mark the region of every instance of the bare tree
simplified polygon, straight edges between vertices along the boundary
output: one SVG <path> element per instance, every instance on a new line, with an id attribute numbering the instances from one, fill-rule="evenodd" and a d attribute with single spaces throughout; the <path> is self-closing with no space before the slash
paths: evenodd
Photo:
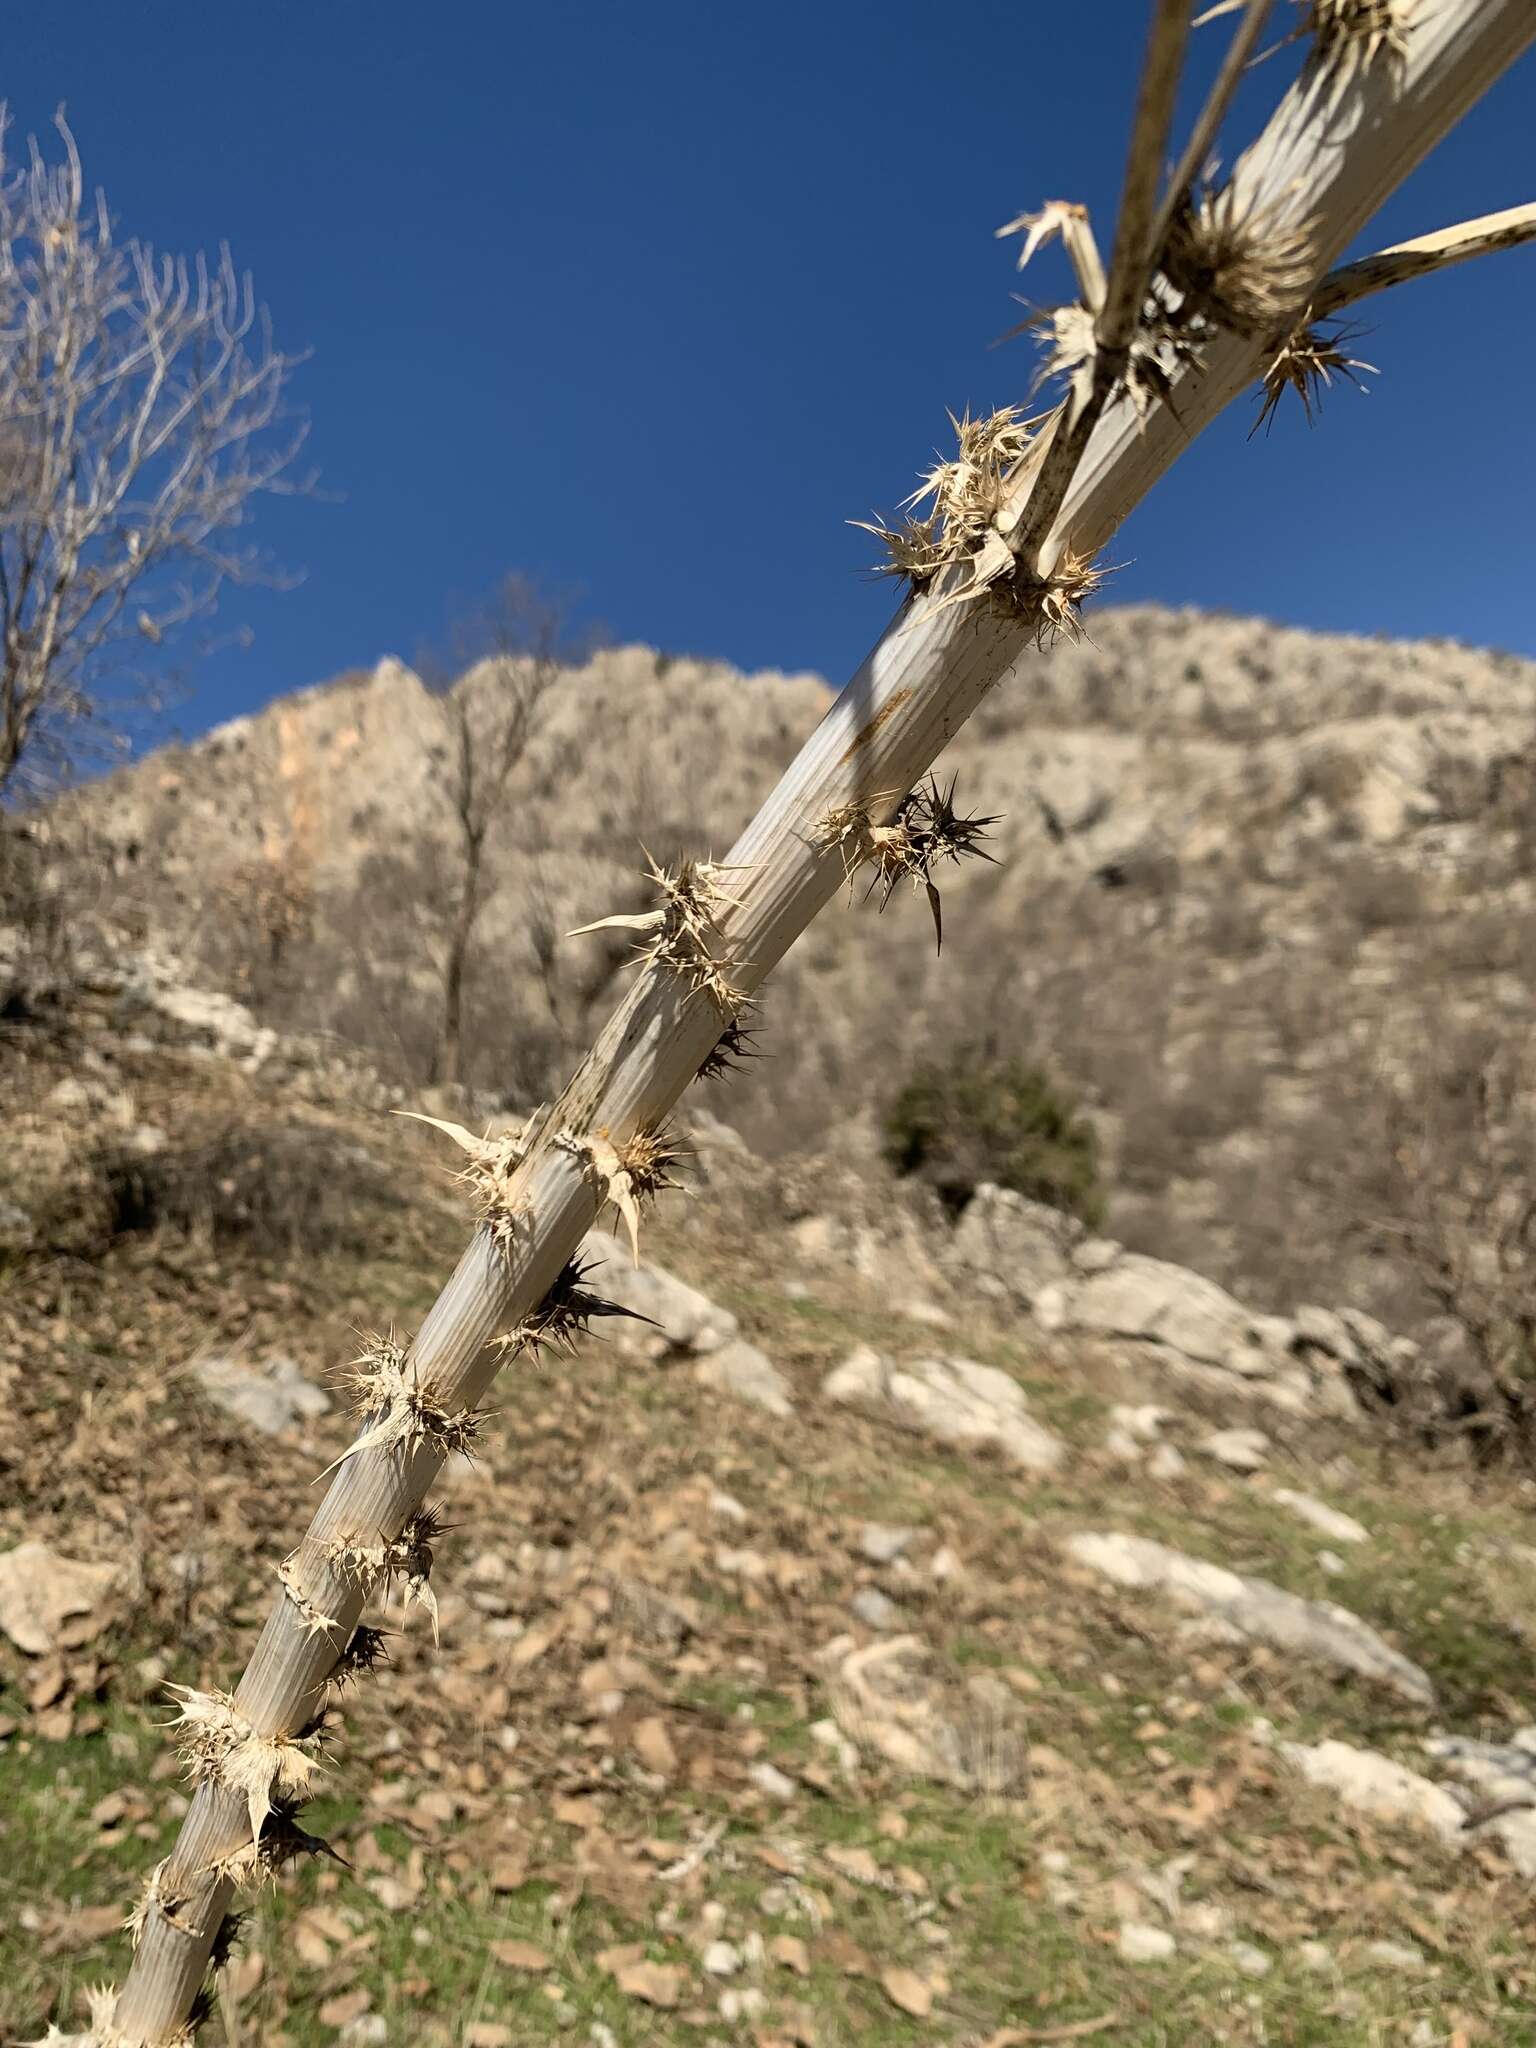
<path id="1" fill-rule="evenodd" d="M 444 675 L 438 685 L 448 733 L 447 792 L 455 833 L 455 862 L 448 884 L 441 948 L 441 1010 L 429 1079 L 436 1083 L 457 1083 L 462 1078 L 465 980 L 477 923 L 496 886 L 487 867 L 487 850 L 506 820 L 505 799 L 509 780 L 524 758 L 537 729 L 545 699 L 561 675 L 562 610 L 528 578 L 514 571 L 503 579 L 492 602 L 459 640 L 461 655 L 477 639 L 489 657 L 451 681 Z M 435 680 L 431 665 L 424 665 L 429 683 Z"/>
<path id="2" fill-rule="evenodd" d="M 1536 1184 L 1531 1165 L 1536 1137 L 1536 1075 L 1524 1046 L 1498 1043 L 1476 1030 L 1424 1061 L 1402 1088 L 1384 1093 L 1391 1224 L 1381 1229 L 1404 1249 L 1422 1288 L 1444 1317 L 1451 1339 L 1429 1385 L 1416 1390 L 1437 1412 L 1413 1417 L 1435 1433 L 1447 1425 L 1466 1440 L 1477 1465 L 1489 1465 L 1513 1455 L 1529 1464 L 1536 1460 Z"/>
<path id="3" fill-rule="evenodd" d="M 3 159 L 4 110 L 0 108 L 0 799 L 45 782 L 90 742 L 108 739 L 126 712 L 156 703 L 166 683 L 165 654 L 179 628 L 213 610 L 222 584 L 263 574 L 260 557 L 233 540 L 259 494 L 285 488 L 304 429 L 284 415 L 283 396 L 295 360 L 275 350 L 265 313 L 224 249 L 215 261 L 162 256 L 137 240 L 118 245 L 103 196 L 88 198 L 74 137 L 60 114 L 63 162 L 51 165 L 33 139 L 25 166 L 10 170 Z"/>

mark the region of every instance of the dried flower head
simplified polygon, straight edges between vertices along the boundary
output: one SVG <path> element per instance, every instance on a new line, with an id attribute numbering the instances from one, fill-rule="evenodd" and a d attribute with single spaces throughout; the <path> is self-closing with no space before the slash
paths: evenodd
<path id="1" fill-rule="evenodd" d="M 947 861 L 958 865 L 966 856 L 995 861 L 980 844 L 997 817 L 963 817 L 954 809 L 955 778 L 943 792 L 932 776 L 927 785 L 908 793 L 886 824 L 873 823 L 872 811 L 883 799 L 839 806 L 820 823 L 815 843 L 824 850 L 838 849 L 849 884 L 860 867 L 869 862 L 874 870 L 867 894 L 881 888 L 881 911 L 903 878 L 925 891 L 933 918 L 938 949 L 942 950 L 942 908 L 933 870 Z"/>
<path id="2" fill-rule="evenodd" d="M 726 892 L 720 880 L 729 870 L 712 862 L 682 858 L 675 871 L 664 869 L 647 853 L 648 878 L 662 900 L 652 912 L 614 914 L 568 933 L 571 938 L 606 929 L 628 929 L 652 935 L 636 956 L 643 964 L 662 963 L 686 978 L 695 994 L 708 994 L 727 1018 L 737 1016 L 751 1005 L 752 999 L 734 980 L 743 965 L 715 952 L 721 911 L 741 904 Z"/>
<path id="3" fill-rule="evenodd" d="M 536 1109 L 520 1129 L 477 1137 L 460 1124 L 423 1113 L 400 1111 L 394 1113 L 426 1124 L 447 1134 L 468 1156 L 468 1164 L 454 1177 L 469 1188 L 479 1220 L 486 1226 L 496 1247 L 506 1256 L 511 1251 L 518 1219 L 527 1213 L 526 1202 L 512 1192 L 515 1172 L 527 1155 L 541 1111 Z"/>
<path id="4" fill-rule="evenodd" d="M 1028 575 L 1021 564 L 1016 564 L 1012 576 L 1000 577 L 992 587 L 993 602 L 1004 605 L 1025 620 L 1036 646 L 1044 651 L 1061 631 L 1074 640 L 1082 636 L 1081 606 L 1101 588 L 1111 571 L 1092 557 L 1079 555 L 1068 543 L 1050 574 L 1042 578 Z"/>
<path id="5" fill-rule="evenodd" d="M 1249 437 L 1262 426 L 1267 429 L 1286 390 L 1294 390 L 1300 398 L 1308 424 L 1313 424 L 1315 410 L 1320 410 L 1322 395 L 1337 376 L 1364 391 L 1363 374 L 1378 374 L 1374 365 L 1348 355 L 1345 350 L 1364 330 L 1355 326 L 1336 326 L 1330 329 L 1302 324 L 1281 343 L 1262 377 L 1262 406 Z"/>
<path id="6" fill-rule="evenodd" d="M 434 1559 L 434 1547 L 446 1530 L 437 1510 L 425 1506 L 417 1510 L 394 1539 L 334 1539 L 325 1548 L 329 1564 L 364 1587 L 382 1585 L 382 1598 L 387 1602 L 391 1590 L 398 1585 L 405 1606 L 418 1605 L 429 1614 L 436 1642 L 439 1624 L 437 1601 L 429 1582 Z M 342 1681 L 357 1670 L 374 1666 L 362 1661 L 367 1654 L 377 1663 L 379 1631 L 358 1629 L 333 1675 Z"/>
<path id="7" fill-rule="evenodd" d="M 738 1019 L 732 1019 L 701 1062 L 697 1071 L 699 1080 L 717 1078 L 736 1070 L 743 1059 L 763 1057 L 754 1044 L 756 1033 L 744 1027 Z"/>
<path id="8" fill-rule="evenodd" d="M 1327 77 L 1336 98 L 1367 73 L 1379 65 L 1389 72 L 1395 85 L 1407 58 L 1410 27 L 1410 0 L 1297 0 L 1304 12 L 1291 37 L 1311 38 L 1311 66 Z"/>
<path id="9" fill-rule="evenodd" d="M 221 1692 L 205 1693 L 179 1686 L 170 1688 L 178 1699 L 179 1752 L 184 1767 L 196 1781 L 210 1780 L 247 1798 L 253 1842 L 258 1841 L 275 1797 L 306 1798 L 322 1762 L 316 1733 L 263 1735 L 238 1710 L 232 1696 Z"/>
<path id="10" fill-rule="evenodd" d="M 331 1471 L 361 1452 L 378 1449 L 410 1457 L 423 1443 L 430 1442 L 442 1455 L 471 1453 L 483 1426 L 484 1415 L 470 1408 L 451 1413 L 434 1390 L 422 1383 L 408 1350 L 392 1338 L 365 1334 L 365 1348 L 347 1372 L 365 1428 L 326 1470 Z"/>
<path id="11" fill-rule="evenodd" d="M 885 550 L 885 559 L 876 564 L 874 574 L 896 576 L 904 580 L 910 590 L 919 594 L 926 591 L 948 562 L 940 538 L 941 521 L 936 510 L 923 518 L 905 517 L 894 527 L 878 521 L 853 520 L 850 524 L 875 536 Z"/>
<path id="12" fill-rule="evenodd" d="M 1026 417 L 1016 408 L 1008 407 L 983 418 L 949 416 L 958 442 L 954 458 L 938 461 L 906 504 L 909 509 L 931 500 L 930 510 L 919 519 L 908 518 L 897 528 L 855 521 L 880 539 L 887 549 L 886 571 L 904 576 L 914 592 L 926 591 L 943 572 L 970 562 L 974 574 L 944 600 L 955 603 L 977 595 L 987 586 L 978 568 L 978 556 L 998 538 L 995 521 L 1006 505 L 1011 474 L 1035 445 L 1036 419 Z"/>
<path id="13" fill-rule="evenodd" d="M 1316 279 L 1315 223 L 1290 221 L 1276 204 L 1257 208 L 1245 202 L 1232 182 L 1217 190 L 1208 183 L 1200 193 L 1190 195 L 1174 214 L 1161 257 L 1162 273 L 1182 298 L 1177 317 L 1182 325 L 1195 316 L 1253 339 L 1263 339 L 1294 318 Z"/>
<path id="14" fill-rule="evenodd" d="M 607 1317 L 623 1317 L 655 1325 L 653 1319 L 600 1297 L 584 1284 L 596 1262 L 568 1261 L 541 1303 L 523 1322 L 494 1340 L 502 1351 L 515 1354 L 534 1353 L 546 1348 L 575 1355 L 580 1339 L 590 1334 L 591 1320 Z"/>
<path id="15" fill-rule="evenodd" d="M 684 1158 L 684 1149 L 673 1133 L 661 1127 L 638 1130 L 622 1143 L 615 1143 L 606 1131 L 583 1135 L 563 1131 L 555 1139 L 556 1146 L 579 1158 L 588 1176 L 619 1213 L 628 1230 L 634 1263 L 638 1264 L 639 1204 L 652 1199 L 664 1189 L 682 1187 L 670 1170 Z"/>
<path id="16" fill-rule="evenodd" d="M 118 1994 L 112 1985 L 99 1984 L 85 1988 L 89 2023 L 85 2031 L 77 2033 L 64 2031 L 51 2022 L 45 2035 L 28 2044 L 24 2048 L 138 2048 L 138 2044 L 117 2028 L 114 2018 Z M 162 2048 L 191 2048 L 199 2015 L 189 2015 L 188 2019 L 174 2034 L 164 2037 Z"/>
<path id="17" fill-rule="evenodd" d="M 1197 326 L 1186 326 L 1170 315 L 1160 280 L 1155 280 L 1128 348 L 1117 382 L 1130 398 L 1140 419 L 1145 419 L 1155 403 L 1168 403 L 1180 373 L 1203 362 Z M 1098 347 L 1095 318 L 1085 306 L 1077 302 L 1032 314 L 1024 325 L 1041 333 L 1046 349 L 1036 376 L 1036 388 L 1054 376 L 1067 381 L 1075 407 L 1085 404 L 1092 390 Z"/>

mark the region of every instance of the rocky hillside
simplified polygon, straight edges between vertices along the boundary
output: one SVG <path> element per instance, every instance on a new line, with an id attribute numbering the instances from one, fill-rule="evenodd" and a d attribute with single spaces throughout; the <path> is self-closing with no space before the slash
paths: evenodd
<path id="1" fill-rule="evenodd" d="M 635 1266 L 604 1228 L 590 1241 L 601 1291 L 652 1321 L 608 1320 L 578 1355 L 503 1373 L 476 1457 L 445 1473 L 430 1592 L 379 1610 L 388 1658 L 337 1699 L 324 1784 L 301 1824 L 330 1848 L 255 1892 L 203 2038 L 230 2048 L 511 2048 L 515 2041 L 634 2048 L 663 2039 L 1006 2048 L 1033 2041 L 1363 2048 L 1518 2048 L 1532 2036 L 1536 1762 L 1528 1483 L 1384 1436 L 1371 1389 L 1399 1341 L 1351 1310 L 1264 1314 L 1198 1276 L 985 1187 L 952 1228 L 928 1197 L 892 1182 L 853 1125 L 822 1155 L 769 1161 L 708 1115 L 694 1118 L 696 1198 L 662 1203 Z M 33 2038 L 124 1966 L 124 1915 L 187 1805 L 165 1734 L 167 1684 L 225 1685 L 246 1654 L 324 1469 L 349 1440 L 344 1368 L 364 1327 L 414 1328 L 461 1246 L 466 1218 L 433 1136 L 386 1113 L 400 1096 L 354 1054 L 285 1034 L 125 943 L 0 1028 L 0 1847 L 10 1908 L 0 1929 L 0 2032 Z"/>
<path id="2" fill-rule="evenodd" d="M 946 950 L 939 961 L 921 902 L 840 905 L 813 929 L 776 979 L 764 1016 L 765 1060 L 732 1088 L 727 1112 L 758 1145 L 820 1147 L 830 1127 L 897 1085 L 916 1057 L 980 1039 L 1053 1068 L 1084 1098 L 1105 1143 L 1112 1230 L 1140 1250 L 1197 1266 L 1264 1308 L 1322 1295 L 1426 1327 L 1437 1308 L 1400 1245 L 1397 1121 L 1466 1082 L 1495 1048 L 1523 1044 L 1536 958 L 1534 666 L 1470 648 L 1305 634 L 1251 621 L 1137 607 L 1095 614 L 1091 640 L 1028 658 L 958 737 L 945 763 L 965 809 L 996 814 L 997 869 L 970 864 L 946 890 Z M 419 1080 L 425 1073 L 454 860 L 442 709 L 397 662 L 377 670 L 292 699 L 83 791 L 61 828 L 111 852 L 104 907 L 167 939 L 274 1023 L 339 1030 Z M 493 882 L 469 973 L 469 1078 L 521 1101 L 551 1088 L 614 996 L 624 956 L 618 941 L 562 938 L 573 926 L 644 901 L 640 851 L 722 850 L 827 701 L 817 679 L 756 676 L 631 648 L 599 654 L 550 697 L 487 854 Z M 270 899 L 279 874 L 297 906 L 273 938 Z"/>

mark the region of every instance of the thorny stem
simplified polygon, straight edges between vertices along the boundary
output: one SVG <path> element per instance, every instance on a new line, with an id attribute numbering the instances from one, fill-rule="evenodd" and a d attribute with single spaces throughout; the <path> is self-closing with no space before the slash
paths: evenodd
<path id="1" fill-rule="evenodd" d="M 1189 22 L 1187 0 L 1158 0 L 1144 66 L 1104 302 L 1097 312 L 1091 388 L 1080 404 L 1069 400 L 1066 416 L 1057 420 L 1021 521 L 1007 537 L 1010 549 L 1033 580 L 1042 580 L 1046 539 L 1059 512 L 1088 442 L 1125 368 L 1127 353 L 1147 292 L 1154 255 L 1151 232 L 1158 181 L 1175 102 Z"/>
<path id="2" fill-rule="evenodd" d="M 842 883 L 842 864 L 811 843 L 816 821 L 879 790 L 911 789 L 957 729 L 1022 656 L 1029 622 L 999 607 L 946 605 L 941 595 L 906 606 L 812 735 L 729 856 L 742 887 L 720 918 L 720 939 L 741 966 L 742 993 L 749 996 Z M 606 1130 L 615 1144 L 661 1124 L 718 1041 L 729 1018 L 664 960 L 650 960 L 508 1180 L 506 1207 L 517 1223 L 500 1242 L 483 1222 L 412 1345 L 412 1370 L 448 1414 L 478 1406 L 500 1362 L 492 1341 L 536 1312 L 594 1218 L 600 1196 L 582 1162 L 555 1138 Z M 1433 144 L 1536 38 L 1536 13 L 1527 0 L 1445 0 L 1418 21 L 1400 72 L 1369 71 L 1359 79 L 1352 124 L 1304 84 L 1290 91 L 1239 171 L 1252 199 L 1315 221 L 1319 264 L 1334 258 Z M 174 1922 L 151 1900 L 128 1979 L 96 2041 L 118 2048 L 164 2048 L 183 2034 L 231 1895 L 230 1861 L 249 1849 L 249 1798 L 212 1778 L 199 1786 L 163 1875 L 178 1903 Z M 1085 549 L 1097 548 L 1190 441 L 1263 369 L 1263 345 L 1226 333 L 1179 379 L 1177 420 L 1156 409 L 1143 421 L 1123 396 L 1106 404 L 1061 505 L 1058 525 Z M 304 1599 L 350 1637 L 363 1607 L 363 1589 L 330 1565 L 331 1545 L 396 1538 L 438 1475 L 442 1453 L 432 1442 L 358 1450 L 336 1472 L 300 1552 Z M 283 1589 L 233 1699 L 243 1721 L 265 1740 L 295 1734 L 310 1723 L 337 1668 L 337 1647 L 325 1631 L 314 1632 Z"/>

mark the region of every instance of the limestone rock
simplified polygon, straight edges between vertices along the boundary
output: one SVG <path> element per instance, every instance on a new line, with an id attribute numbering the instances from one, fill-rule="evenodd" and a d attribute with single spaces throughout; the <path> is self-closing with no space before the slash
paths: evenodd
<path id="1" fill-rule="evenodd" d="M 946 1263 L 954 1279 L 984 1297 L 1027 1309 L 1044 1288 L 1067 1279 L 1072 1272 L 1072 1248 L 1082 1236 L 1082 1226 L 1059 1210 L 1028 1199 L 1014 1191 L 983 1182 L 963 1212 L 946 1252 Z"/>
<path id="2" fill-rule="evenodd" d="M 1382 1684 L 1416 1705 L 1432 1706 L 1435 1692 L 1426 1673 L 1395 1649 L 1357 1615 L 1333 1603 L 1309 1601 L 1258 1578 L 1244 1576 L 1145 1538 L 1110 1532 L 1082 1532 L 1066 1538 L 1065 1549 L 1077 1561 L 1124 1588 L 1160 1592 L 1186 1611 L 1248 1638 Z"/>
<path id="3" fill-rule="evenodd" d="M 837 1729 L 855 1744 L 876 1751 L 900 1768 L 970 1791 L 998 1795 L 1014 1790 L 1025 1780 L 1027 1761 L 1022 1718 L 1016 1701 L 1003 1684 L 987 1673 L 963 1682 L 940 1671 L 930 1649 L 916 1636 L 908 1634 L 883 1639 L 863 1648 L 849 1648 L 849 1638 L 838 1638 L 822 1655 Z"/>
<path id="4" fill-rule="evenodd" d="M 328 1411 L 332 1405 L 328 1395 L 305 1376 L 291 1358 L 276 1354 L 258 1364 L 222 1354 L 213 1354 L 196 1362 L 194 1376 L 209 1398 L 230 1416 L 266 1435 L 277 1436 L 302 1421 L 312 1420 Z"/>
<path id="5" fill-rule="evenodd" d="M 1198 1448 L 1203 1454 L 1233 1471 L 1250 1474 L 1260 1469 L 1268 1462 L 1270 1440 L 1262 1431 L 1251 1428 L 1230 1428 L 1213 1432 L 1202 1440 Z"/>
<path id="6" fill-rule="evenodd" d="M 784 1375 L 762 1351 L 741 1338 L 735 1338 L 718 1348 L 707 1351 L 698 1361 L 694 1371 L 700 1382 L 732 1395 L 781 1418 L 788 1418 L 793 1412 L 790 1384 Z"/>
<path id="7" fill-rule="evenodd" d="M 863 1345 L 827 1377 L 822 1391 L 838 1403 L 860 1401 L 895 1412 L 906 1423 L 937 1439 L 954 1444 L 995 1447 L 1021 1468 L 1038 1474 L 1056 1470 L 1066 1456 L 1063 1441 L 1031 1415 L 1020 1386 L 1001 1370 L 964 1358 L 920 1359 L 896 1363 Z"/>
<path id="8" fill-rule="evenodd" d="M 1461 1835 L 1465 1813 L 1460 1803 L 1449 1793 L 1425 1777 L 1379 1753 L 1330 1738 L 1315 1745 L 1282 1743 L 1281 1753 L 1309 1782 L 1336 1795 L 1347 1805 L 1378 1818 L 1403 1821 L 1429 1829 L 1449 1841 Z"/>
<path id="9" fill-rule="evenodd" d="M 1338 1543 L 1358 1544 L 1370 1541 L 1370 1532 L 1356 1520 L 1309 1495 L 1287 1488 L 1277 1488 L 1270 1497 L 1318 1531 Z"/>
<path id="10" fill-rule="evenodd" d="M 110 1599 L 123 1577 L 117 1565 L 70 1560 L 40 1541 L 30 1541 L 0 1555 L 0 1628 L 24 1653 L 41 1656 L 60 1649 L 79 1647 L 95 1639 L 110 1619 Z"/>

